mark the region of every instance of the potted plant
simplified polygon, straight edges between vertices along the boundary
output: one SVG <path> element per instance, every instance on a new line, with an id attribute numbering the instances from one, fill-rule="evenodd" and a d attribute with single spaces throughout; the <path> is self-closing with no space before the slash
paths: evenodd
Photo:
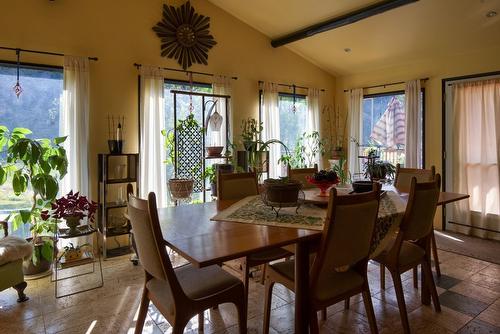
<path id="1" fill-rule="evenodd" d="M 11 132 L 6 126 L 0 126 L 0 150 L 2 154 L 0 160 L 0 187 L 8 181 L 16 196 L 28 193 L 31 197 L 31 207 L 26 209 L 14 210 L 7 216 L 6 220 L 12 223 L 13 228 L 16 229 L 25 224 L 30 224 L 31 238 L 28 239 L 34 244 L 34 251 L 31 260 L 24 263 L 23 267 L 26 275 L 41 273 L 49 269 L 54 256 L 54 243 L 53 236 L 57 227 L 56 219 L 41 220 L 41 213 L 50 208 L 59 190 L 59 180 L 66 174 L 68 163 L 65 150 L 61 145 L 67 137 L 57 137 L 51 140 L 47 139 L 33 139 L 26 137 L 32 133 L 28 128 L 14 128 Z"/>
<path id="2" fill-rule="evenodd" d="M 90 243 L 86 243 L 81 245 L 75 246 L 70 242 L 66 247 L 65 245 L 64 249 L 63 253 L 59 256 L 59 260 L 61 260 L 64 256 L 64 262 L 68 262 L 77 260 L 81 258 L 83 254 L 83 250 L 88 247 L 90 247 Z"/>
<path id="3" fill-rule="evenodd" d="M 390 163 L 386 161 L 377 160 L 371 161 L 369 160 L 364 163 L 364 168 L 365 172 L 364 174 L 366 178 L 370 178 L 370 180 L 387 179 L 393 179 L 396 170 L 395 166 Z"/>
<path id="4" fill-rule="evenodd" d="M 297 140 L 293 151 L 280 157 L 279 162 L 282 162 L 286 165 L 288 165 L 293 168 L 306 168 L 314 166 L 317 154 L 323 156 L 325 152 L 325 147 L 324 140 L 320 139 L 319 131 L 314 131 L 310 133 L 304 132 Z"/>
<path id="5" fill-rule="evenodd" d="M 278 204 L 293 204 L 298 202 L 299 191 L 302 189 L 302 182 L 287 177 L 283 177 L 278 179 L 271 179 L 271 178 L 264 180 L 264 188 L 267 202 L 275 205 Z"/>
<path id="6" fill-rule="evenodd" d="M 217 191 L 216 178 L 217 180 L 216 170 L 214 166 L 213 165 L 205 168 L 203 175 L 204 178 L 207 179 L 210 184 L 211 188 L 211 195 L 215 197 L 216 195 L 217 197 Z"/>
<path id="7" fill-rule="evenodd" d="M 241 127 L 241 133 L 242 143 L 245 151 L 251 151 L 256 149 L 256 144 L 259 139 L 261 134 L 263 130 L 263 123 L 258 121 L 253 118 L 248 118 L 243 121 Z"/>
<path id="8" fill-rule="evenodd" d="M 89 222 L 94 222 L 94 216 L 97 209 L 97 204 L 93 201 L 88 200 L 86 196 L 80 195 L 78 191 L 75 193 L 71 190 L 68 194 L 56 200 L 51 206 L 51 212 L 47 211 L 42 212 L 42 219 L 46 220 L 51 218 L 60 219 L 65 219 L 66 224 L 69 228 L 68 235 L 74 235 L 78 233 L 78 227 L 82 219 L 87 218 Z"/>
<path id="9" fill-rule="evenodd" d="M 341 187 L 346 185 L 351 182 L 351 173 L 347 170 L 346 165 L 347 160 L 346 160 L 344 156 L 340 156 L 338 162 L 336 163 L 332 163 L 331 168 L 333 172 L 335 172 L 338 177 L 339 181 L 339 186 Z"/>
<path id="10" fill-rule="evenodd" d="M 176 125 L 175 131 L 172 129 L 168 131 L 164 130 L 160 131 L 165 138 L 164 145 L 167 151 L 167 159 L 163 162 L 169 165 L 175 165 L 177 162 L 179 154 L 184 154 L 184 152 L 176 150 L 176 140 L 175 136 L 183 136 L 184 134 L 191 133 L 198 134 L 199 140 L 201 142 L 204 134 L 204 130 L 197 122 L 192 113 L 191 113 L 183 120 L 179 120 Z M 185 199 L 190 197 L 193 190 L 194 178 L 179 178 L 175 177 L 168 180 L 168 185 L 172 198 L 177 199 Z M 197 142 L 192 144 L 198 144 Z"/>

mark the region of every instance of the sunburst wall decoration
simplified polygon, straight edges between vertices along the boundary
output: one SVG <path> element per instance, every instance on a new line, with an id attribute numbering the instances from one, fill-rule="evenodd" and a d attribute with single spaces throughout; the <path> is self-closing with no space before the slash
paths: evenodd
<path id="1" fill-rule="evenodd" d="M 196 63 L 208 65 L 208 51 L 217 43 L 209 32 L 210 22 L 210 18 L 206 16 L 196 13 L 189 0 L 178 8 L 164 4 L 163 11 L 162 20 L 156 24 L 153 28 L 156 34 L 161 40 L 161 56 L 176 59 L 184 70 Z"/>

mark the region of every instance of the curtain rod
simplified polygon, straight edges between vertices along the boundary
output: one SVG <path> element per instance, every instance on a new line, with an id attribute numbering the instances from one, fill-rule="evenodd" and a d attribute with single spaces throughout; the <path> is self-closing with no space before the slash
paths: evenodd
<path id="1" fill-rule="evenodd" d="M 294 88 L 293 87 L 301 89 L 307 89 L 305 90 L 311 89 L 308 87 L 295 85 L 293 84 L 275 83 L 276 85 L 290 88 Z M 259 84 L 263 84 L 265 82 L 261 80 L 258 81 Z M 325 92 L 325 89 L 320 89 L 320 91 Z"/>
<path id="2" fill-rule="evenodd" d="M 406 81 L 402 81 L 398 82 L 395 82 L 383 84 L 375 85 L 372 86 L 362 87 L 362 89 L 367 89 L 371 88 L 384 87 L 393 85 L 404 84 L 405 82 Z M 425 81 L 429 80 L 428 76 L 427 78 L 422 78 L 418 80 L 426 82 Z M 344 89 L 344 92 L 348 92 L 351 90 L 349 89 Z"/>
<path id="3" fill-rule="evenodd" d="M 158 67 L 159 69 L 178 72 L 183 72 L 187 74 L 196 74 L 208 76 L 215 76 L 215 74 L 202 72 L 193 71 L 189 71 L 171 68 L 163 67 Z M 133 65 L 134 66 L 138 69 L 143 65 L 135 62 Z M 235 80 L 239 79 L 237 77 L 233 76 L 232 75 L 231 79 Z"/>
<path id="4" fill-rule="evenodd" d="M 0 46 L 0 49 L 7 50 L 15 51 L 18 52 L 22 52 L 33 53 L 49 55 L 58 56 L 65 56 L 64 54 L 60 53 L 51 52 L 43 51 L 31 50 L 18 48 L 4 47 Z M 96 57 L 88 57 L 89 60 L 93 60 L 96 61 L 99 59 Z"/>

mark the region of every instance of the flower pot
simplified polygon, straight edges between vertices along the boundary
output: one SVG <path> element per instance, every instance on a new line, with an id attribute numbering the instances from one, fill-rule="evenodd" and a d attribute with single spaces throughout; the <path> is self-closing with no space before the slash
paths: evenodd
<path id="1" fill-rule="evenodd" d="M 27 260 L 23 261 L 23 271 L 24 275 L 31 276 L 37 276 L 31 278 L 36 278 L 44 276 L 51 274 L 52 258 L 50 261 L 46 259 L 42 256 L 43 239 L 41 237 L 39 242 L 33 243 L 33 250 L 34 254 L 38 254 L 39 262 L 35 265 L 33 262 L 32 258 Z M 54 242 L 54 257 L 57 252 Z M 27 238 L 27 242 L 33 242 L 31 238 Z M 46 238 L 51 238 L 49 237 L 43 237 Z M 43 273 L 43 275 L 39 275 Z"/>
<path id="2" fill-rule="evenodd" d="M 186 199 L 190 197 L 193 190 L 193 188 L 194 180 L 190 179 L 183 179 L 173 178 L 168 181 L 168 185 L 172 198 L 177 199 Z"/>
<path id="3" fill-rule="evenodd" d="M 206 146 L 207 156 L 210 157 L 219 157 L 221 154 L 224 148 L 224 146 L 208 146 L 207 148 Z"/>
<path id="4" fill-rule="evenodd" d="M 81 218 L 78 216 L 68 216 L 70 217 L 65 217 L 66 223 L 66 224 L 69 228 L 68 235 L 74 235 L 78 234 L 78 227 L 80 224 Z"/>
<path id="5" fill-rule="evenodd" d="M 264 187 L 266 194 L 266 198 L 268 202 L 285 204 L 286 203 L 296 203 L 298 200 L 299 192 L 302 187 L 302 183 L 296 180 L 291 179 L 285 180 L 287 181 L 276 179 L 266 179 L 264 182 Z"/>

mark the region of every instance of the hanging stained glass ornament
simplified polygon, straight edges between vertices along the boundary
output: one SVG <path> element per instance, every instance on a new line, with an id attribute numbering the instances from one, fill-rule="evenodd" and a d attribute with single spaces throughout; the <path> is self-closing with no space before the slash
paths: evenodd
<path id="1" fill-rule="evenodd" d="M 19 81 L 20 73 L 20 50 L 16 50 L 17 60 L 17 79 L 16 83 L 13 87 L 14 92 L 16 95 L 18 99 L 23 91 Z"/>
<path id="2" fill-rule="evenodd" d="M 297 110 L 296 103 L 296 87 L 295 85 L 291 86 L 293 87 L 293 101 L 292 112 L 295 114 Z"/>

